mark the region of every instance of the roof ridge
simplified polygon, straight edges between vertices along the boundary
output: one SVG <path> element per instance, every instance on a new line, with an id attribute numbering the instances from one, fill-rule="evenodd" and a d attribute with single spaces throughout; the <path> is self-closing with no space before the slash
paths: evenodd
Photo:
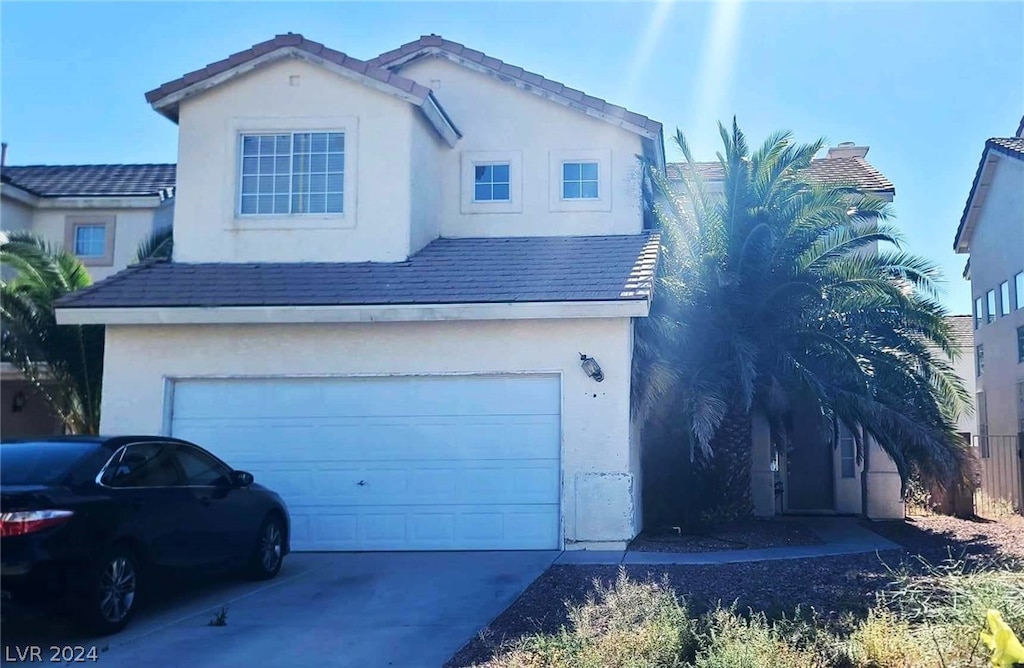
<path id="1" fill-rule="evenodd" d="M 425 49 L 438 49 L 491 70 L 505 77 L 515 79 L 533 87 L 564 98 L 573 103 L 584 106 L 643 129 L 647 132 L 662 132 L 662 124 L 642 114 L 637 113 L 603 99 L 588 95 L 584 91 L 570 87 L 564 84 L 468 47 L 460 43 L 448 40 L 439 35 L 421 35 L 418 39 L 380 54 L 366 62 L 379 67 L 388 68 L 397 61 Z M 400 67 L 405 63 L 397 63 L 395 67 Z"/>

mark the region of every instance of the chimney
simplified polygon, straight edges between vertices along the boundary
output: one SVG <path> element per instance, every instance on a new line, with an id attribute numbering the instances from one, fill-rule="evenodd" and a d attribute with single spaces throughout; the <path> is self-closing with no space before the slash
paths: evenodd
<path id="1" fill-rule="evenodd" d="M 850 140 L 844 142 L 840 142 L 837 146 L 829 148 L 827 154 L 827 158 L 852 158 L 856 157 L 865 158 L 869 150 L 869 146 L 859 146 Z"/>
<path id="2" fill-rule="evenodd" d="M 6 167 L 6 161 L 8 145 L 5 141 L 0 146 L 0 167 Z"/>

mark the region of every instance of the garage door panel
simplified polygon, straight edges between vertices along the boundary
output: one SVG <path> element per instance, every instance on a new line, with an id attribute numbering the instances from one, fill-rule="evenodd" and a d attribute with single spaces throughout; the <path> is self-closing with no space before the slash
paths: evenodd
<path id="1" fill-rule="evenodd" d="M 343 379 L 250 379 L 178 381 L 173 392 L 172 434 L 203 444 L 234 467 L 252 471 L 257 481 L 282 494 L 293 517 L 294 550 L 552 549 L 559 545 L 560 447 L 559 382 L 552 376 Z"/>
<path id="2" fill-rule="evenodd" d="M 552 457 L 551 443 L 558 440 L 560 427 L 557 416 L 519 416 L 508 419 L 447 419 L 412 425 L 407 418 L 384 421 L 376 419 L 323 420 L 316 423 L 303 422 L 299 418 L 229 419 L 175 419 L 176 436 L 201 442 L 215 443 L 227 430 L 232 434 L 231 453 L 251 461 L 278 461 L 285 455 L 290 459 L 322 462 L 379 460 L 392 461 L 397 459 L 418 460 L 440 451 L 449 459 L 512 459 Z M 313 443 L 317 448 L 303 447 Z"/>

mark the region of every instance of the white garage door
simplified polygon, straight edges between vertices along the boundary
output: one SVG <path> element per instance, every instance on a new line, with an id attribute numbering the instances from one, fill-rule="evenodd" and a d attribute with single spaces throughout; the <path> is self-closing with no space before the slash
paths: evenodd
<path id="1" fill-rule="evenodd" d="M 280 493 L 289 507 L 293 524 L 292 546 L 298 550 L 554 549 L 559 546 L 560 392 L 557 376 L 460 376 L 448 377 L 183 380 L 174 383 L 171 434 L 201 444 L 235 468 L 251 471 L 258 482 Z"/>

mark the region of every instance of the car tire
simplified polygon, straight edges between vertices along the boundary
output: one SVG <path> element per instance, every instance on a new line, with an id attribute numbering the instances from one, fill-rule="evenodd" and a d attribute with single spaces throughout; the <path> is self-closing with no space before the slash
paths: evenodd
<path id="1" fill-rule="evenodd" d="M 78 604 L 78 617 L 84 627 L 99 635 L 107 635 L 119 632 L 129 623 L 137 608 L 141 569 L 141 563 L 136 553 L 126 546 L 115 545 L 107 549 L 88 571 L 86 578 L 86 587 Z"/>
<path id="2" fill-rule="evenodd" d="M 284 547 L 285 529 L 283 520 L 277 515 L 271 514 L 264 519 L 258 532 L 248 568 L 248 575 L 255 580 L 268 580 L 274 578 L 280 570 L 284 554 Z"/>

